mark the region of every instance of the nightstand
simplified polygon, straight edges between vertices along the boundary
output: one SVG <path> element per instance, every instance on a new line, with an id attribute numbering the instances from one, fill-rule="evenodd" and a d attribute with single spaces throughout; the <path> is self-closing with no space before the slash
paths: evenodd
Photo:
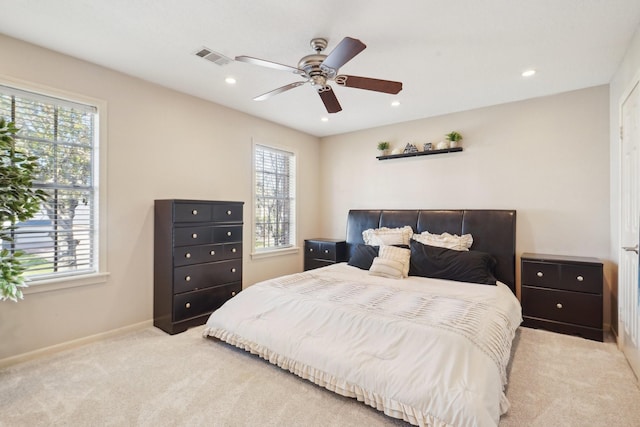
<path id="1" fill-rule="evenodd" d="M 304 246 L 305 253 L 304 258 L 304 269 L 305 271 L 330 265 L 341 262 L 346 262 L 346 241 L 338 239 L 328 239 L 318 238 L 316 239 L 306 239 Z"/>
<path id="2" fill-rule="evenodd" d="M 523 326 L 544 329 L 565 334 L 574 335 L 603 342 L 603 264 L 596 258 L 523 253 L 521 257 L 521 301 L 523 309 Z"/>

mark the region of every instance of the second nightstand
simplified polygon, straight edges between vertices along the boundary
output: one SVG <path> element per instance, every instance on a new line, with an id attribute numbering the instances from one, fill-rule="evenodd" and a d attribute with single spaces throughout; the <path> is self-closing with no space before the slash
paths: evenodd
<path id="1" fill-rule="evenodd" d="M 524 326 L 545 329 L 566 334 L 577 335 L 594 340 L 603 341 L 603 265 L 599 260 L 592 258 L 524 253 L 521 257 L 521 299 L 523 310 Z"/>
<path id="2" fill-rule="evenodd" d="M 315 239 L 306 239 L 304 247 L 305 252 L 304 259 L 304 269 L 305 271 L 326 266 L 337 263 L 346 261 L 346 243 L 344 240 L 336 239 L 328 239 L 319 238 Z"/>

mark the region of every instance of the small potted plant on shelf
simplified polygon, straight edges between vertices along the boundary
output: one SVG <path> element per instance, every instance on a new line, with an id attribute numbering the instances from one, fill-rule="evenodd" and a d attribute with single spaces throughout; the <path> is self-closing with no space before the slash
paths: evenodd
<path id="1" fill-rule="evenodd" d="M 447 140 L 448 142 L 449 140 L 449 146 L 450 148 L 454 148 L 458 146 L 459 141 L 462 140 L 462 135 L 456 131 L 451 131 L 451 132 L 445 135 Z"/>
<path id="2" fill-rule="evenodd" d="M 388 149 L 389 151 L 390 146 L 389 142 L 383 141 L 384 142 L 380 142 L 377 144 L 377 148 L 380 156 L 383 156 L 388 154 Z"/>

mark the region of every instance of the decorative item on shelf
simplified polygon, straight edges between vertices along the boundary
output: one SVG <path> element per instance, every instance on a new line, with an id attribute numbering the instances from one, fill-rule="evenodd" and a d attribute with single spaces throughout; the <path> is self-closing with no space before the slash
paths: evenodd
<path id="1" fill-rule="evenodd" d="M 448 142 L 449 149 L 450 148 L 454 148 L 458 146 L 460 140 L 462 140 L 462 135 L 456 131 L 451 131 L 451 132 L 445 135 Z"/>
<path id="2" fill-rule="evenodd" d="M 447 141 L 441 141 L 437 143 L 436 148 L 438 150 L 443 150 L 449 148 L 449 142 Z"/>
<path id="3" fill-rule="evenodd" d="M 432 149 L 432 143 L 430 142 L 426 143 L 424 143 L 423 147 L 423 151 L 431 151 Z"/>
<path id="4" fill-rule="evenodd" d="M 415 144 L 407 143 L 407 144 L 404 149 L 403 153 L 417 153 L 418 151 L 418 150 Z"/>
<path id="5" fill-rule="evenodd" d="M 394 155 L 402 154 L 403 152 L 403 148 L 399 147 L 398 147 L 394 149 L 393 149 L 391 154 Z"/>
<path id="6" fill-rule="evenodd" d="M 377 143 L 377 147 L 380 156 L 388 155 L 388 153 L 390 146 L 389 142 L 384 141 Z"/>

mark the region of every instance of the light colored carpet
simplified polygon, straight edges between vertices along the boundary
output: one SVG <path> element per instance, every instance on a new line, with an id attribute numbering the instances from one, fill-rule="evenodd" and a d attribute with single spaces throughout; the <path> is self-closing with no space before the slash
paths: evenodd
<path id="1" fill-rule="evenodd" d="M 154 327 L 95 343 L 0 370 L 0 426 L 257 426 L 367 426 L 406 425 L 354 400 L 336 395 L 245 352 L 214 340 L 201 338 L 202 326 L 171 337 Z M 542 331 L 520 328 L 516 338 L 507 394 L 512 407 L 499 426 L 620 426 L 640 426 L 640 390 L 622 354 L 613 343 L 601 343 Z"/>

